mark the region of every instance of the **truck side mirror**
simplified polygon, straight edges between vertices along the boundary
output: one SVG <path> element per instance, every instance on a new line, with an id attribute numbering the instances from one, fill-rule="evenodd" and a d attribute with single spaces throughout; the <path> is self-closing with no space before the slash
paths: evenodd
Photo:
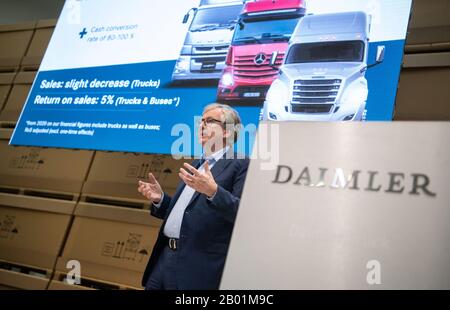
<path id="1" fill-rule="evenodd" d="M 182 22 L 183 24 L 187 23 L 188 20 L 190 15 L 188 12 L 187 14 L 185 14 Z"/>
<path id="2" fill-rule="evenodd" d="M 367 65 L 366 69 L 371 68 L 383 62 L 384 60 L 385 50 L 385 46 L 383 45 L 377 47 L 377 52 L 376 59 L 375 63 L 368 65 Z"/>
<path id="3" fill-rule="evenodd" d="M 278 55 L 278 51 L 274 51 L 271 56 L 269 64 L 269 66 L 274 67 L 276 63 L 276 60 Z"/>
<path id="4" fill-rule="evenodd" d="M 182 23 L 184 24 L 187 23 L 187 22 L 189 19 L 191 12 L 193 12 L 195 14 L 197 10 L 197 8 L 192 8 L 184 15 Z"/>
<path id="5" fill-rule="evenodd" d="M 233 30 L 234 30 L 235 27 L 238 22 L 238 20 L 230 20 L 229 23 L 230 24 L 228 28 L 228 29 Z"/>
<path id="6" fill-rule="evenodd" d="M 377 52 L 376 59 L 376 63 L 380 63 L 383 62 L 385 53 L 385 47 L 384 45 L 382 46 L 377 46 Z"/>

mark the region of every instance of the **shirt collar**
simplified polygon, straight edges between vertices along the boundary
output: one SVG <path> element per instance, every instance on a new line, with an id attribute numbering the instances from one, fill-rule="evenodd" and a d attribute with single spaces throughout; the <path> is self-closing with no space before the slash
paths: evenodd
<path id="1" fill-rule="evenodd" d="M 228 151 L 230 147 L 229 146 L 225 146 L 227 147 L 221 149 L 210 155 L 204 158 L 208 160 L 210 159 L 214 159 L 215 163 L 216 162 L 223 157 L 224 154 Z"/>

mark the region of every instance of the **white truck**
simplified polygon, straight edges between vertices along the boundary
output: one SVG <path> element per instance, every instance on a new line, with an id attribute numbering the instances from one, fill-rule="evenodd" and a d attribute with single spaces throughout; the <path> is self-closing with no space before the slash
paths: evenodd
<path id="1" fill-rule="evenodd" d="M 368 85 L 365 75 L 366 70 L 382 62 L 384 58 L 385 46 L 377 46 L 376 62 L 367 66 L 369 45 L 370 17 L 364 12 L 347 12 L 330 14 L 308 15 L 300 20 L 289 43 L 289 47 L 278 77 L 272 84 L 267 94 L 262 111 L 261 119 L 266 120 L 289 121 L 357 121 L 365 119 L 365 108 L 368 95 Z"/>
<path id="2" fill-rule="evenodd" d="M 225 61 L 237 19 L 244 5 L 244 1 L 228 0 L 202 0 L 199 7 L 190 9 L 184 17 L 182 22 L 186 23 L 191 19 L 191 23 L 178 59 L 174 68 L 172 75 L 172 82 L 191 80 L 219 79 L 225 66 Z"/>

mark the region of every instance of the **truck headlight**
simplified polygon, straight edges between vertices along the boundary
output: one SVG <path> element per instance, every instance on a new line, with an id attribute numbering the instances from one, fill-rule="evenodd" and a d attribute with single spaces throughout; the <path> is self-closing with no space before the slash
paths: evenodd
<path id="1" fill-rule="evenodd" d="M 348 86 L 345 89 L 342 99 L 342 103 L 345 104 L 355 104 L 362 103 L 366 102 L 368 95 L 368 90 L 367 83 L 366 79 L 362 78 L 361 78 L 354 81 Z"/>
<path id="2" fill-rule="evenodd" d="M 190 58 L 188 57 L 182 56 L 181 55 L 177 61 L 176 65 L 176 69 L 179 73 L 180 72 L 188 71 L 190 67 Z"/>
<path id="3" fill-rule="evenodd" d="M 221 78 L 221 84 L 224 86 L 232 86 L 234 83 L 234 79 L 232 73 L 228 72 L 226 74 L 225 72 Z"/>
<path id="4" fill-rule="evenodd" d="M 283 82 L 278 79 L 276 79 L 271 85 L 268 91 L 266 96 L 266 100 L 271 104 L 275 103 L 279 106 L 281 107 L 283 105 L 288 104 L 289 98 L 289 91 L 287 87 Z"/>

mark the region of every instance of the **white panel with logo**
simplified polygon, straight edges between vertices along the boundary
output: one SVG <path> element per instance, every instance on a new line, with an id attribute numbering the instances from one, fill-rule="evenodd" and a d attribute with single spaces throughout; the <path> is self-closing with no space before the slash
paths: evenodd
<path id="1" fill-rule="evenodd" d="M 253 159 L 250 165 L 220 289 L 450 289 L 450 146 L 450 122 L 347 123 L 293 122 L 277 124 L 279 149 L 274 148 L 268 153 L 276 160 L 268 170 L 268 156 Z M 267 124 L 260 124 L 258 142 L 261 147 L 263 129 Z M 260 150 L 258 146 L 253 149 L 254 155 Z"/>

